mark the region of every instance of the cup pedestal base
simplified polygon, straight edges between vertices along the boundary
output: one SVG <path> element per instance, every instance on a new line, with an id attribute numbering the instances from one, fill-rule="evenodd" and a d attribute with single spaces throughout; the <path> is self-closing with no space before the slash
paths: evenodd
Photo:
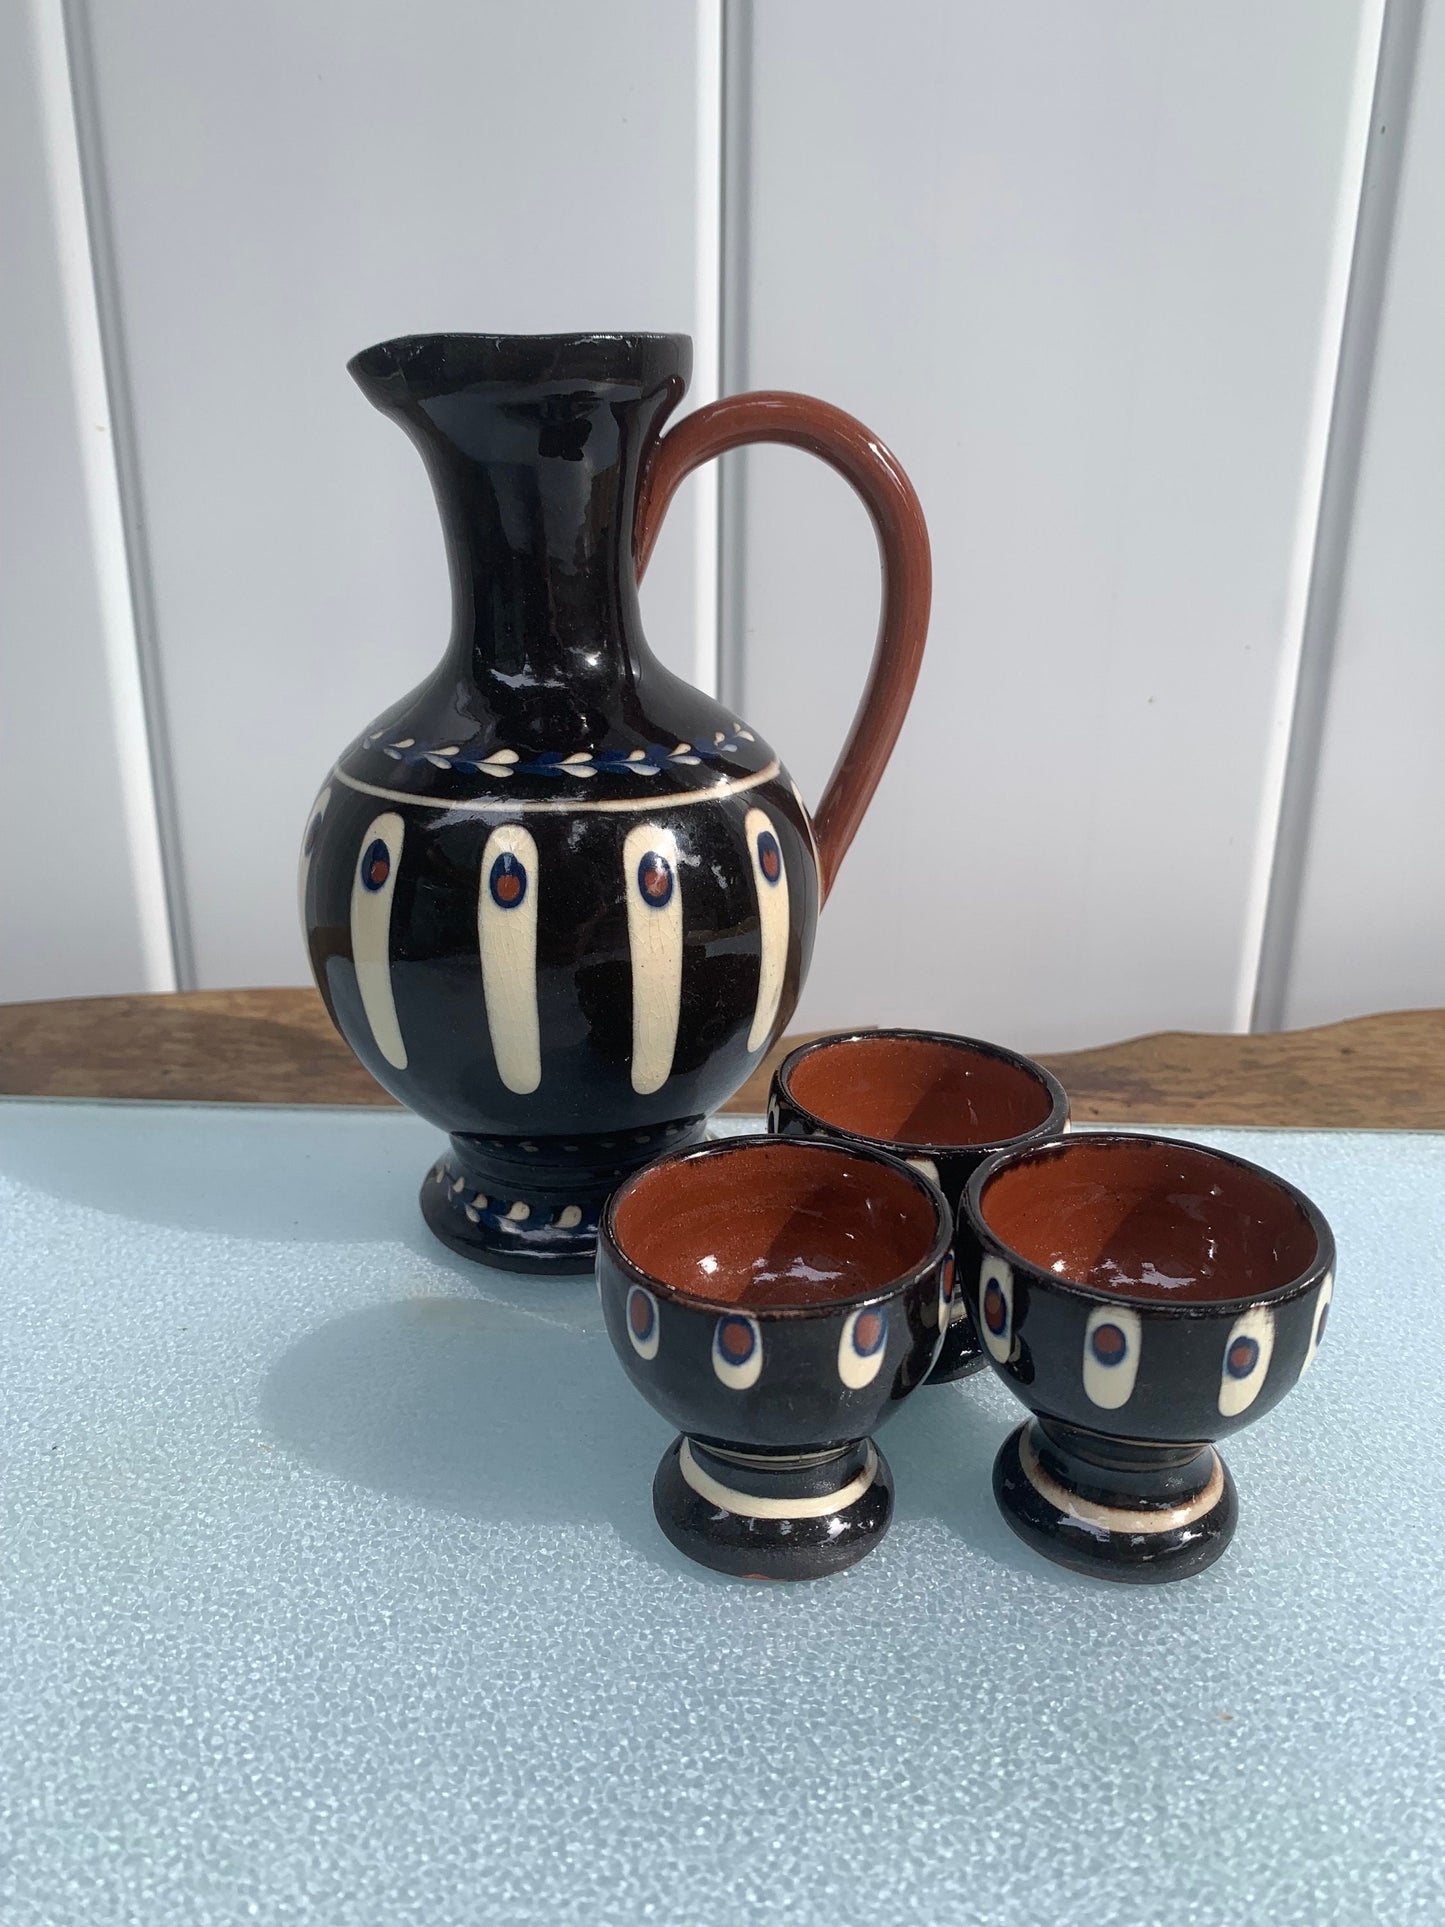
<path id="1" fill-rule="evenodd" d="M 1030 1422 L 1011 1435 L 997 1454 L 993 1471 L 993 1492 L 1006 1522 L 1021 1539 L 1051 1561 L 1093 1577 L 1128 1583 L 1161 1583 L 1192 1576 L 1212 1564 L 1225 1551 L 1236 1528 L 1237 1502 L 1233 1480 L 1214 1448 L 1134 1448 L 1125 1462 L 1101 1463 L 1092 1452 L 1085 1458 L 1076 1448 L 1083 1435 Z"/>
<path id="2" fill-rule="evenodd" d="M 746 1454 L 681 1436 L 662 1458 L 653 1485 L 654 1513 L 665 1535 L 684 1555 L 707 1567 L 736 1577 L 773 1580 L 805 1580 L 828 1576 L 855 1564 L 879 1543 L 891 1522 L 894 1484 L 886 1460 L 866 1438 L 839 1451 L 801 1455 Z"/>

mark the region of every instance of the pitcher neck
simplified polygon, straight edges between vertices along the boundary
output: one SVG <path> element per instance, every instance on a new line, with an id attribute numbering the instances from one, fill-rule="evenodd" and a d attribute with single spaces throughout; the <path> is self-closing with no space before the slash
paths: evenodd
<path id="1" fill-rule="evenodd" d="M 607 684 L 625 673 L 629 654 L 643 646 L 630 546 L 643 441 L 634 411 L 580 408 L 573 397 L 549 397 L 554 409 L 529 398 L 482 412 L 473 401 L 466 413 L 466 440 L 452 434 L 424 449 L 435 486 L 454 594 L 450 667 L 484 685 L 495 678 L 510 687 L 547 686 L 560 678 Z"/>
<path id="2" fill-rule="evenodd" d="M 683 390 L 690 344 L 678 337 L 514 337 L 434 336 L 383 345 L 355 359 L 351 371 L 374 402 L 397 419 L 417 445 L 431 474 L 443 525 L 453 590 L 453 628 L 446 671 L 460 684 L 471 683 L 509 736 L 545 712 L 548 730 L 565 729 L 567 711 L 589 718 L 632 679 L 644 655 L 632 555 L 633 522 L 642 461 Z"/>

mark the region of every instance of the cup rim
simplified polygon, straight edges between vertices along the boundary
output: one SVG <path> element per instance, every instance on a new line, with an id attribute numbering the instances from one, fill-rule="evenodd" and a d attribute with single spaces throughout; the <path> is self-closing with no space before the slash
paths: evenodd
<path id="1" fill-rule="evenodd" d="M 905 1159 L 909 1154 L 929 1157 L 988 1156 L 1061 1134 L 1070 1117 L 1069 1099 L 1062 1082 L 1040 1063 L 1011 1048 L 966 1035 L 916 1027 L 861 1027 L 850 1031 L 824 1034 L 795 1047 L 778 1065 L 772 1081 L 793 1109 L 818 1128 L 853 1143 L 876 1148 Z M 1051 1101 L 1048 1116 L 1026 1133 L 965 1143 L 940 1141 L 908 1143 L 855 1131 L 836 1124 L 811 1109 L 796 1096 L 791 1087 L 791 1071 L 804 1058 L 822 1049 L 872 1040 L 879 1038 L 907 1039 L 942 1045 L 1007 1063 L 1042 1084 Z"/>
<path id="2" fill-rule="evenodd" d="M 983 1249 L 1058 1294 L 1093 1305 L 1124 1305 L 1144 1316 L 1205 1322 L 1261 1305 L 1276 1306 L 1306 1294 L 1336 1270 L 1336 1249 L 1333 1234 L 1322 1212 L 1304 1192 L 1280 1174 L 1232 1152 L 1151 1130 L 1087 1129 L 994 1153 L 968 1178 L 960 1203 L 960 1214 Z M 982 1194 L 997 1173 L 1030 1160 L 1067 1155 L 1074 1147 L 1100 1142 L 1145 1143 L 1196 1153 L 1246 1171 L 1287 1195 L 1303 1214 L 1316 1238 L 1316 1256 L 1297 1277 L 1270 1289 L 1227 1298 L 1174 1301 L 1087 1285 L 1046 1270 L 1015 1250 L 994 1232 L 982 1214 Z"/>
<path id="3" fill-rule="evenodd" d="M 743 1315 L 764 1322 L 816 1319 L 898 1299 L 942 1263 L 954 1243 L 952 1211 L 938 1186 L 904 1160 L 862 1143 L 858 1147 L 809 1139 L 784 1139 L 769 1133 L 738 1133 L 663 1155 L 632 1174 L 609 1196 L 598 1230 L 609 1257 L 630 1280 L 672 1303 L 713 1315 Z M 730 1154 L 743 1147 L 777 1147 L 784 1144 L 792 1153 L 871 1160 L 899 1173 L 927 1196 L 935 1212 L 935 1234 L 927 1254 L 884 1286 L 848 1298 L 832 1298 L 810 1304 L 768 1305 L 706 1298 L 671 1285 L 638 1265 L 625 1251 L 616 1231 L 616 1210 L 641 1180 L 661 1167 Z"/>

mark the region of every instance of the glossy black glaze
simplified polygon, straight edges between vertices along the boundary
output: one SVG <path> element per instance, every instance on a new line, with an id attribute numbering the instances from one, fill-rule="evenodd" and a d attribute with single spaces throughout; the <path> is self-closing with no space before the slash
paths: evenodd
<path id="1" fill-rule="evenodd" d="M 1238 1516 L 1233 1481 L 1211 1443 L 1255 1421 L 1294 1389 L 1323 1333 L 1335 1265 L 1333 1233 L 1315 1205 L 1283 1178 L 1211 1147 L 1208 1156 L 1257 1175 L 1293 1199 L 1315 1235 L 1315 1256 L 1296 1278 L 1274 1290 L 1225 1299 L 1173 1301 L 1080 1285 L 1033 1264 L 995 1236 L 983 1214 L 982 1196 L 996 1173 L 1031 1158 L 1047 1158 L 1082 1140 L 1171 1143 L 1152 1134 L 1090 1133 L 987 1159 L 966 1185 L 960 1207 L 979 1260 L 960 1280 L 992 1367 L 1037 1418 L 1007 1439 L 994 1464 L 994 1491 L 1006 1520 L 1018 1535 L 1054 1561 L 1101 1578 L 1151 1583 L 1189 1576 L 1213 1562 L 1228 1545 Z M 1138 1319 L 1136 1378 L 1124 1404 L 1107 1408 L 1090 1397 L 1084 1379 L 1090 1314 Z M 1234 1414 L 1220 1409 L 1232 1329 L 1238 1318 L 1258 1310 L 1268 1311 L 1273 1347 L 1250 1401 Z M 1140 1514 L 1155 1514 L 1156 1530 L 1136 1530 Z M 1067 1504 L 1050 1502 L 1049 1482 L 1063 1489 Z"/>
<path id="2" fill-rule="evenodd" d="M 1091 1459 L 1060 1449 L 1045 1427 L 1036 1422 L 1012 1433 L 996 1456 L 992 1478 L 994 1496 L 1010 1527 L 1024 1541 L 1053 1562 L 1085 1574 L 1136 1584 L 1160 1583 L 1192 1576 L 1213 1563 L 1227 1548 L 1237 1524 L 1237 1500 L 1233 1478 L 1212 1447 L 1190 1452 L 1184 1477 L 1173 1465 L 1159 1465 L 1134 1482 L 1127 1510 L 1152 1514 L 1149 1530 L 1132 1530 L 1115 1483 L 1110 1481 L 1098 1515 L 1080 1516 L 1079 1495 L 1102 1491 Z M 1027 1454 L 1070 1495 L 1066 1504 L 1056 1503 L 1024 1469 L 1021 1454 Z M 1217 1469 L 1217 1493 L 1202 1504 L 1190 1504 L 1204 1498 Z"/>
<path id="3" fill-rule="evenodd" d="M 911 1170 L 908 1176 L 933 1203 L 937 1233 L 925 1259 L 882 1289 L 823 1304 L 777 1307 L 709 1301 L 678 1291 L 631 1262 L 619 1243 L 615 1215 L 626 1186 L 609 1200 L 602 1217 L 596 1265 L 607 1333 L 624 1370 L 641 1394 L 684 1435 L 665 1454 L 653 1488 L 656 1514 L 669 1539 L 702 1564 L 743 1576 L 812 1579 L 853 1563 L 880 1540 L 891 1515 L 892 1475 L 874 1446 L 874 1480 L 855 1506 L 809 1518 L 768 1518 L 703 1503 L 677 1468 L 684 1440 L 701 1451 L 703 1468 L 738 1494 L 767 1499 L 782 1493 L 832 1492 L 850 1483 L 874 1432 L 926 1378 L 939 1344 L 941 1304 L 945 1315 L 954 1277 L 947 1204 L 927 1180 Z M 850 1318 L 873 1310 L 887 1321 L 876 1375 L 864 1386 L 851 1389 L 840 1377 L 839 1352 Z M 744 1317 L 756 1323 L 762 1366 L 753 1384 L 737 1389 L 722 1381 L 713 1359 L 721 1324 Z M 633 1293 L 646 1294 L 654 1322 L 640 1347 L 629 1329 Z M 716 1158 L 757 1139 L 732 1138 L 677 1154 L 677 1159 Z M 900 1162 L 866 1147 L 855 1154 L 897 1170 Z M 725 1472 L 707 1455 L 721 1452 Z"/>
<path id="4" fill-rule="evenodd" d="M 367 396 L 413 438 L 431 475 L 445 531 L 455 611 L 442 664 L 352 743 L 323 787 L 306 833 L 300 886 L 311 967 L 337 1028 L 382 1085 L 453 1138 L 445 1178 L 423 1184 L 423 1210 L 436 1233 L 462 1253 L 541 1272 L 590 1269 L 601 1205 L 617 1180 L 665 1147 L 700 1135 L 703 1119 L 743 1081 L 792 1012 L 811 952 L 819 895 L 810 826 L 789 778 L 766 743 L 655 660 L 642 634 L 631 553 L 639 468 L 685 388 L 692 352 L 685 336 L 422 336 L 384 343 L 356 357 L 350 369 Z M 520 823 L 535 840 L 536 999 L 542 1075 L 533 1090 L 510 1088 L 502 1075 L 482 991 L 479 922 L 484 850 L 494 829 Z M 673 836 L 684 920 L 679 1015 L 670 1075 L 652 1092 L 633 1088 L 632 976 L 624 838 L 645 823 Z M 389 982 L 406 1063 L 384 1050 L 367 1010 L 356 965 L 352 903 L 384 815 L 402 823 L 389 881 Z M 782 994 L 766 1037 L 748 1047 L 761 977 L 761 921 L 749 809 L 765 810 L 786 874 L 789 912 Z"/>
<path id="5" fill-rule="evenodd" d="M 1063 1131 L 1069 1119 L 1068 1097 L 1061 1084 L 1043 1067 L 1017 1053 L 983 1041 L 940 1032 L 905 1028 L 887 1028 L 836 1034 L 815 1039 L 791 1052 L 776 1069 L 771 1084 L 767 1117 L 769 1131 L 782 1135 L 828 1139 L 850 1145 L 880 1149 L 906 1161 L 926 1160 L 954 1216 L 956 1261 L 960 1278 L 975 1275 L 981 1254 L 959 1209 L 965 1185 L 984 1160 L 1000 1150 L 1040 1142 Z M 1049 1115 L 1040 1126 L 1018 1137 L 966 1146 L 937 1143 L 907 1143 L 845 1130 L 813 1112 L 796 1098 L 791 1087 L 792 1072 L 813 1052 L 826 1046 L 863 1038 L 916 1038 L 947 1045 L 959 1045 L 1015 1066 L 1037 1078 L 1051 1099 Z M 927 1381 L 932 1384 L 950 1382 L 981 1371 L 986 1363 L 972 1315 L 970 1293 L 956 1291 L 942 1346 Z"/>
<path id="6" fill-rule="evenodd" d="M 707 1567 L 739 1578 L 795 1581 L 826 1577 L 857 1563 L 882 1540 L 892 1519 L 894 1488 L 891 1470 L 876 1446 L 864 1440 L 813 1464 L 724 1455 L 694 1439 L 677 1438 L 659 1463 L 653 1486 L 654 1513 L 666 1537 L 684 1554 Z M 765 1518 L 721 1506 L 697 1491 L 681 1468 L 684 1450 L 705 1475 L 755 1504 L 757 1497 L 807 1499 L 836 1496 L 862 1475 L 869 1480 L 860 1498 L 805 1517 Z"/>

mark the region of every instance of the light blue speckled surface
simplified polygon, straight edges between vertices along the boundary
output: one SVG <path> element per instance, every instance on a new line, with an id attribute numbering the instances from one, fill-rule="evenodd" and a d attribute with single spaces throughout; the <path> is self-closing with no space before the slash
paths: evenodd
<path id="1" fill-rule="evenodd" d="M 351 1923 L 853 1927 L 1138 1923 L 1396 1927 L 1445 1922 L 1445 1560 L 1436 1480 L 1445 1400 L 1445 1139 L 1419 1136 L 1216 1134 L 1300 1182 L 1334 1222 L 1342 1258 L 1328 1341 L 1303 1388 L 1229 1447 L 1243 1514 L 1231 1554 L 1201 1579 L 1161 1590 L 1112 1588 L 1041 1565 L 1011 1538 L 992 1508 L 988 1466 L 1017 1409 L 992 1380 L 920 1393 L 882 1435 L 898 1481 L 898 1521 L 880 1553 L 839 1579 L 799 1589 L 725 1583 L 688 1566 L 653 1528 L 649 1480 L 670 1434 L 614 1367 L 590 1283 L 533 1284 L 454 1261 L 422 1229 L 413 1195 L 438 1139 L 400 1114 L 7 1103 L 0 1104 L 4 1532 L 0 1663 L 0 1917 L 8 1927 Z"/>

